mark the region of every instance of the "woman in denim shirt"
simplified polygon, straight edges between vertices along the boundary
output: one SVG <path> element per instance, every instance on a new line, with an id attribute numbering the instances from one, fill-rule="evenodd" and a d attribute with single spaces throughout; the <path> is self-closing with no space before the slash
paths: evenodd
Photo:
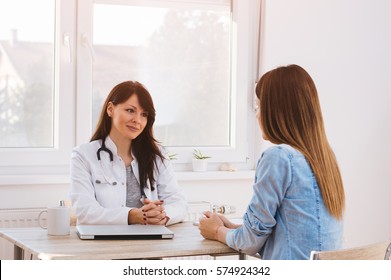
<path id="1" fill-rule="evenodd" d="M 263 259 L 309 259 L 311 250 L 333 250 L 341 247 L 343 228 L 342 220 L 345 201 L 343 185 L 337 162 L 326 137 L 317 91 L 314 82 L 304 69 L 296 65 L 277 68 L 263 75 L 257 85 L 256 90 L 259 106 L 257 117 L 264 138 L 276 145 L 266 150 L 257 163 L 253 197 L 243 217 L 243 225 L 235 225 L 222 216 L 209 212 L 204 213 L 205 217 L 200 220 L 200 232 L 206 238 L 220 241 L 237 250 L 250 255 L 259 253 Z"/>

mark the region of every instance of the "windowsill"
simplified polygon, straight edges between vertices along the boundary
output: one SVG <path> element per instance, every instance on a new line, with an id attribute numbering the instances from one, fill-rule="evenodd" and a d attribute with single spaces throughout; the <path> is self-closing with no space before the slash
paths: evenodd
<path id="1" fill-rule="evenodd" d="M 253 170 L 242 170 L 238 171 L 217 171 L 195 172 L 191 171 L 181 172 L 175 172 L 176 177 L 178 181 L 193 181 L 228 180 L 240 180 L 253 179 L 255 171 Z"/>
<path id="2" fill-rule="evenodd" d="M 38 185 L 61 184 L 65 184 L 69 183 L 69 176 L 67 175 L 58 174 L 48 175 L 37 175 L 27 174 L 25 175 L 0 175 L 0 186 L 24 185 Z"/>
<path id="3" fill-rule="evenodd" d="M 175 172 L 176 177 L 178 181 L 206 181 L 229 180 L 245 180 L 254 178 L 254 170 L 243 170 L 239 171 L 235 171 L 231 172 L 227 171 L 217 171 L 195 172 L 190 171 L 182 172 Z M 0 175 L 0 186 L 17 185 L 33 185 L 64 184 L 69 184 L 69 175 L 63 174 L 41 175 L 33 175 Z"/>
<path id="4" fill-rule="evenodd" d="M 30 174 L 26 175 L 0 175 L 0 186 L 3 185 L 38 185 L 59 184 L 68 184 L 69 182 L 69 175 L 63 174 L 38 175 L 35 175 Z"/>

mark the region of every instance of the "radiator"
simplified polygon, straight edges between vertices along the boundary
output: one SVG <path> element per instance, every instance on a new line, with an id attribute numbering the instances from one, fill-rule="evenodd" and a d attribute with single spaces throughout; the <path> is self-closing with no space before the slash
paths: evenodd
<path id="1" fill-rule="evenodd" d="M 0 228 L 7 228 L 30 227 L 38 227 L 38 216 L 40 212 L 47 208 L 15 208 L 13 209 L 0 209 Z M 210 202 L 201 201 L 196 202 L 188 202 L 189 208 L 188 214 L 186 220 L 191 221 L 198 220 L 202 215 L 203 211 L 210 210 L 211 206 Z M 0 237 L 0 260 L 10 260 L 14 258 L 14 249 L 13 244 L 6 240 Z M 193 256 L 189 257 L 167 258 L 170 259 L 210 259 L 210 256 Z M 43 215 L 42 220 L 43 224 L 45 224 L 45 219 Z"/>
<path id="2" fill-rule="evenodd" d="M 38 223 L 38 216 L 41 211 L 46 208 L 15 208 L 13 209 L 0 209 L 0 228 L 7 228 L 30 227 L 35 227 L 39 226 Z M 6 240 L 0 237 L 0 260 L 9 260 L 14 258 L 14 249 L 13 244 Z M 43 223 L 45 218 L 42 218 Z"/>

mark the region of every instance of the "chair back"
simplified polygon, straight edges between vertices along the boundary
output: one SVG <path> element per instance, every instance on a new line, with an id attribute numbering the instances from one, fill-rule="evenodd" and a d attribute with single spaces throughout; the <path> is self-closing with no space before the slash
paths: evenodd
<path id="1" fill-rule="evenodd" d="M 391 243 L 390 243 L 387 248 L 386 254 L 384 259 L 387 260 L 391 260 Z"/>
<path id="2" fill-rule="evenodd" d="M 384 259 L 390 260 L 391 250 L 391 245 L 390 241 L 382 242 L 359 247 L 338 250 L 330 251 L 312 251 L 310 258 L 312 260 L 386 260 Z"/>

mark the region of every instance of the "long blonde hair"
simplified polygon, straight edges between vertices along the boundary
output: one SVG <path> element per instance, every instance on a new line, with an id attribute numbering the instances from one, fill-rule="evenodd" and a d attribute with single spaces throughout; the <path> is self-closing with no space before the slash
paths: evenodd
<path id="1" fill-rule="evenodd" d="M 340 171 L 334 154 L 328 142 L 325 131 L 323 121 L 318 95 L 315 85 L 311 77 L 304 69 L 297 65 L 287 65 L 289 66 L 280 67 L 270 71 L 263 75 L 257 84 L 256 89 L 256 94 L 259 100 L 260 106 L 260 121 L 263 133 L 266 139 L 275 144 L 287 144 L 293 147 L 302 153 L 309 163 L 315 175 L 326 207 L 331 214 L 338 219 L 342 219 L 345 203 L 345 195 Z"/>

